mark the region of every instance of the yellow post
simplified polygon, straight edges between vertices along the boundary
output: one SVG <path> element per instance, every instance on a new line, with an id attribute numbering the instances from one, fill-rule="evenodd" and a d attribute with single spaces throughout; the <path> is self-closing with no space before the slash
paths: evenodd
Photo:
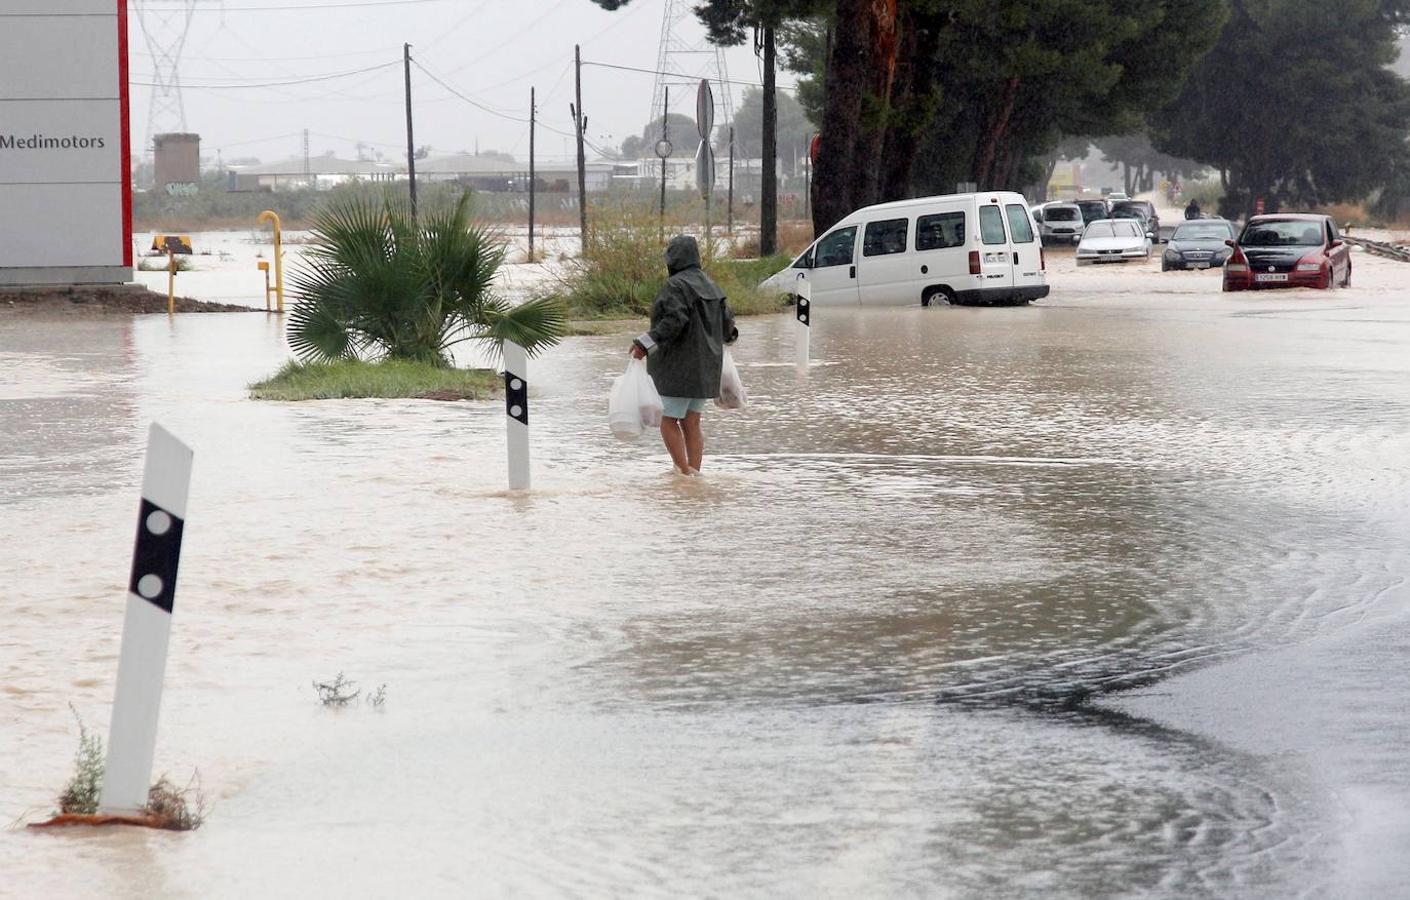
<path id="1" fill-rule="evenodd" d="M 264 273 L 265 289 L 265 293 L 264 297 L 266 305 L 266 312 L 272 312 L 270 302 L 271 287 L 270 285 L 269 262 L 261 260 L 257 264 L 257 268 Z"/>
<path id="2" fill-rule="evenodd" d="M 261 224 L 267 221 L 272 222 L 274 247 L 275 291 L 276 297 L 277 313 L 282 315 L 284 311 L 284 290 L 282 274 L 282 231 L 280 218 L 276 213 L 270 210 L 265 210 L 258 215 L 257 223 Z"/>
<path id="3" fill-rule="evenodd" d="M 174 315 L 175 308 L 174 299 L 174 284 L 176 272 L 176 267 L 175 254 L 172 247 L 168 244 L 168 269 L 169 275 L 168 298 L 168 315 Z"/>

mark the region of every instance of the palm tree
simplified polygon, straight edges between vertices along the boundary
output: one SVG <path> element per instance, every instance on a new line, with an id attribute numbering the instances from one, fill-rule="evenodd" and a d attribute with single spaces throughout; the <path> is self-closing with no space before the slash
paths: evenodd
<path id="1" fill-rule="evenodd" d="M 296 303 L 290 317 L 288 335 L 291 347 L 305 361 L 394 358 L 449 365 L 449 348 L 465 340 L 479 340 L 497 349 L 505 339 L 518 343 L 534 354 L 556 344 L 565 333 L 566 309 L 560 300 L 545 297 L 514 306 L 492 292 L 493 281 L 504 258 L 506 248 L 482 227 L 470 223 L 468 192 L 453 204 L 413 220 L 408 203 L 388 198 L 380 202 L 366 196 L 349 196 L 333 201 L 316 213 L 308 247 L 291 281 Z"/>

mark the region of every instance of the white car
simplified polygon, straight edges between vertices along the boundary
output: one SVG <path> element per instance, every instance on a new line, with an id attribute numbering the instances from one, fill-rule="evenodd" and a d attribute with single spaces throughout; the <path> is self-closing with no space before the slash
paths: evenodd
<path id="1" fill-rule="evenodd" d="M 1049 291 L 1038 229 L 1021 194 L 997 191 L 971 194 L 933 196 L 870 206 L 850 214 L 819 238 L 787 268 L 762 281 L 760 289 L 798 297 L 806 291 L 814 305 L 930 305 L 938 300 L 954 304 L 1023 304 L 1047 296 Z"/>
<path id="2" fill-rule="evenodd" d="M 1076 251 L 1076 260 L 1079 265 L 1149 259 L 1152 251 L 1152 243 L 1138 220 L 1131 219 L 1109 219 L 1094 221 L 1085 228 Z"/>

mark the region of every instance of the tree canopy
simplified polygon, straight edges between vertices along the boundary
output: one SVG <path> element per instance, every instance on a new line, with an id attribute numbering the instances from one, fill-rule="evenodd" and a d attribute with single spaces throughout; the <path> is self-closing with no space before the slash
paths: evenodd
<path id="1" fill-rule="evenodd" d="M 762 153 L 763 93 L 760 88 L 750 87 L 745 90 L 734 118 L 736 155 L 746 158 L 758 158 Z M 781 152 L 806 152 L 807 144 L 811 136 L 816 130 L 800 103 L 786 92 L 780 90 L 777 94 L 777 140 Z M 728 145 L 728 125 L 717 126 L 716 146 L 720 152 L 726 152 Z"/>
<path id="2" fill-rule="evenodd" d="M 1220 168 L 1226 184 L 1226 214 L 1249 212 L 1260 197 L 1273 209 L 1285 204 L 1316 204 L 1363 198 L 1408 166 L 1406 136 L 1410 131 L 1410 87 L 1389 68 L 1396 58 L 1397 27 L 1410 23 L 1410 0 L 1341 0 L 1332 14 L 1309 16 L 1300 0 L 1232 0 L 1232 18 L 1213 49 L 1184 83 L 1177 99 L 1154 117 L 1157 148 Z"/>

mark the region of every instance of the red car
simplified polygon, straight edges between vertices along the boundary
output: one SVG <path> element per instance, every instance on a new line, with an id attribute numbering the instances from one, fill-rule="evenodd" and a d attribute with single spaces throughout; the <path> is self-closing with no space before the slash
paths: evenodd
<path id="1" fill-rule="evenodd" d="M 1251 217 L 1237 240 L 1227 242 L 1233 249 L 1224 270 L 1223 291 L 1230 291 L 1282 287 L 1307 287 L 1325 289 L 1350 285 L 1351 265 L 1349 247 L 1341 240 L 1331 216 L 1310 214 L 1271 214 Z"/>

